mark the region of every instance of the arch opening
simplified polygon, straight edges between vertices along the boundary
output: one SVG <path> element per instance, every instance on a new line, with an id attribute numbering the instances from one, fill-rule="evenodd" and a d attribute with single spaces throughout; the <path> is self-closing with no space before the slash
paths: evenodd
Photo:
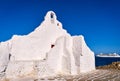
<path id="1" fill-rule="evenodd" d="M 50 15 L 50 18 L 54 18 L 54 14 L 52 12 Z"/>
<path id="2" fill-rule="evenodd" d="M 50 18 L 52 24 L 53 22 L 54 24 L 54 14 L 52 12 L 50 15 L 51 20 Z"/>

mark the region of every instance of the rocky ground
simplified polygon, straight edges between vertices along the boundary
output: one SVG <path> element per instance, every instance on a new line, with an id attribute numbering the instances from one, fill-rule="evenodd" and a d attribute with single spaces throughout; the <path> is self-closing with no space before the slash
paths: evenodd
<path id="1" fill-rule="evenodd" d="M 87 73 L 83 73 L 79 75 L 75 76 L 60 76 L 45 78 L 38 79 L 28 78 L 16 79 L 12 79 L 8 80 L 10 79 L 1 78 L 1 80 L 0 81 L 120 81 L 120 62 L 116 62 L 112 63 L 113 64 L 98 67 L 96 68 L 98 69 Z"/>
<path id="2" fill-rule="evenodd" d="M 120 62 L 119 61 L 117 62 L 113 62 L 113 63 L 108 65 L 102 66 L 97 67 L 97 69 L 111 69 L 120 70 Z"/>

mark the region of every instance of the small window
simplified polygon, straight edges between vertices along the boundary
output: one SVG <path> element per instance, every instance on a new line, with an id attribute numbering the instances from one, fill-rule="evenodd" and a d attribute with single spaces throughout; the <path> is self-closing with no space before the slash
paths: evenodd
<path id="1" fill-rule="evenodd" d="M 51 48 L 52 48 L 56 45 L 54 45 L 52 43 Z"/>
<path id="2" fill-rule="evenodd" d="M 59 23 L 57 23 L 57 26 L 59 26 Z"/>
<path id="3" fill-rule="evenodd" d="M 52 12 L 51 14 L 51 18 L 53 18 L 54 14 Z"/>

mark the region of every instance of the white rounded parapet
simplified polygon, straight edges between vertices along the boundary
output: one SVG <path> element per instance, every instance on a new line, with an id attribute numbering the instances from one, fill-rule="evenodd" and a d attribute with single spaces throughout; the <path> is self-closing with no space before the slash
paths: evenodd
<path id="1" fill-rule="evenodd" d="M 56 14 L 52 11 L 51 11 L 47 12 L 47 13 L 45 17 L 45 21 L 49 21 L 48 22 L 50 21 L 52 23 L 54 23 L 57 19 Z"/>

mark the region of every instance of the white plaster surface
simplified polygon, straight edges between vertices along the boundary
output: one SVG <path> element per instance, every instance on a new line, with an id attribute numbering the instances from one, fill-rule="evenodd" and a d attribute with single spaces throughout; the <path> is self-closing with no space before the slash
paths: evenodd
<path id="1" fill-rule="evenodd" d="M 10 51 L 9 44 L 8 42 L 1 42 L 0 45 L 0 73 L 2 73 L 6 70 L 9 60 L 9 55 Z"/>
<path id="2" fill-rule="evenodd" d="M 18 35 L 15 35 L 8 41 L 0 43 L 0 62 L 1 60 L 0 68 L 0 72 L 4 71 L 5 69 L 6 76 L 7 78 L 24 77 L 26 76 L 31 77 L 44 77 L 60 75 L 75 75 L 79 74 L 83 72 L 87 72 L 95 69 L 95 63 L 94 52 L 92 52 L 86 44 L 83 36 L 82 35 L 78 36 L 71 36 L 67 31 L 63 29 L 62 25 L 57 19 L 56 15 L 53 11 L 49 11 L 46 15 L 43 22 L 32 32 L 30 34 L 22 36 Z M 10 60 L 9 58 L 9 54 L 11 54 Z"/>

